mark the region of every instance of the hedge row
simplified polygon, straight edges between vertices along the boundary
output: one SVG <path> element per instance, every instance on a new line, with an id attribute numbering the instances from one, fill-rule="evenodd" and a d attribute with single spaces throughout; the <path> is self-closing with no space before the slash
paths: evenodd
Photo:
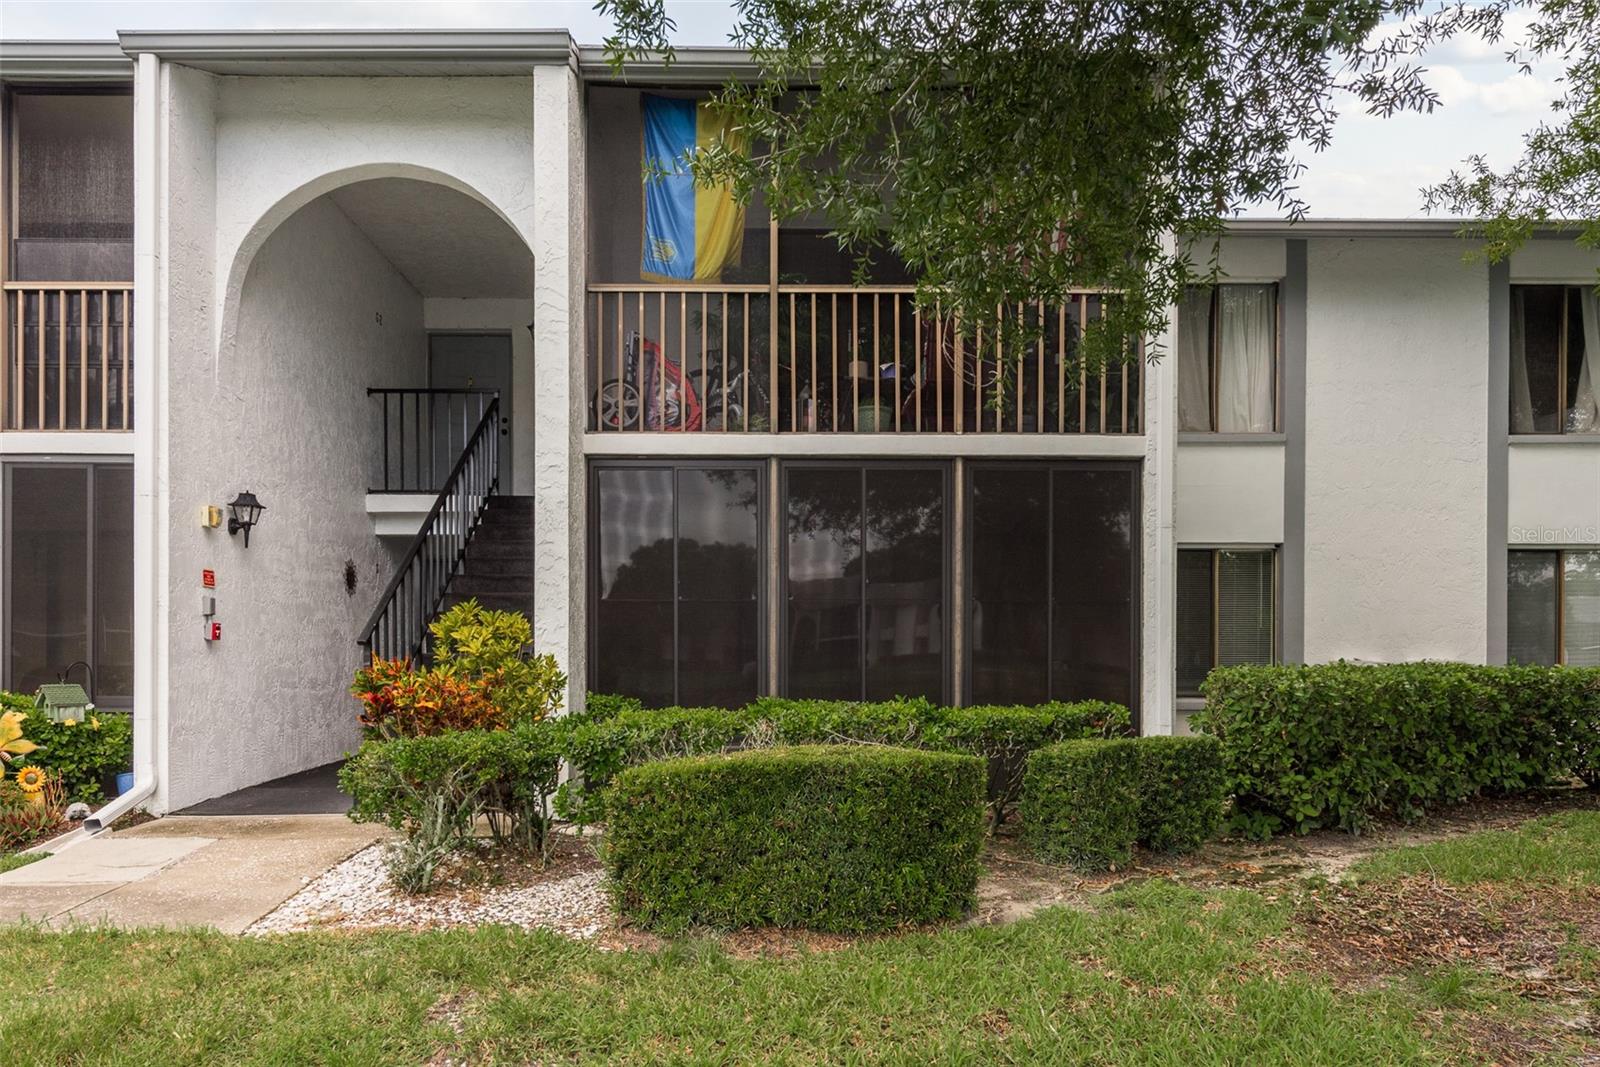
<path id="1" fill-rule="evenodd" d="M 961 917 L 974 905 L 983 830 L 984 767 L 971 756 L 881 746 L 847 745 L 787 747 L 662 761 L 625 769 L 609 786 L 607 831 L 603 851 L 618 911 L 645 926 L 672 932 L 696 925 L 718 927 L 775 926 L 846 932 L 878 930 Z"/>
<path id="2" fill-rule="evenodd" d="M 1028 757 L 1022 795 L 1023 830 L 1032 849 L 1044 859 L 1067 862 L 1090 870 L 1126 865 L 1137 842 L 1164 853 L 1194 849 L 1218 831 L 1226 797 L 1218 742 L 1206 737 L 1142 737 L 1068 741 L 1040 748 Z"/>
<path id="3" fill-rule="evenodd" d="M 763 698 L 742 709 L 691 708 L 639 709 L 605 697 L 607 712 L 596 712 L 592 696 L 590 710 L 580 717 L 561 721 L 563 755 L 572 763 L 573 778 L 559 791 L 557 806 L 561 816 L 583 824 L 605 820 L 606 785 L 625 768 L 667 758 L 783 745 L 865 743 L 969 754 L 984 760 L 991 815 L 998 824 L 1018 799 L 1027 753 L 1043 745 L 1074 738 L 1118 736 L 1130 732 L 1130 713 L 1120 705 L 1094 701 L 1014 707 L 941 708 L 923 700 L 860 702 Z"/>
<path id="4" fill-rule="evenodd" d="M 1337 663 L 1309 666 L 1233 667 L 1212 670 L 1202 687 L 1207 707 L 1191 719 L 1192 727 L 1218 738 L 1233 806 L 1233 829 L 1259 837 L 1288 828 L 1302 832 L 1330 825 L 1356 832 L 1381 813 L 1411 819 L 1433 805 L 1464 800 L 1482 793 L 1506 793 L 1543 786 L 1575 776 L 1600 785 L 1600 669 L 1523 666 L 1485 666 L 1435 662 L 1383 665 Z"/>

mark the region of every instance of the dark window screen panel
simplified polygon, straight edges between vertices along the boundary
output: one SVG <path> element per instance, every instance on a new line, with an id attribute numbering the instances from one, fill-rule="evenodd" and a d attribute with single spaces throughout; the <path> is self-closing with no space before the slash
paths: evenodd
<path id="1" fill-rule="evenodd" d="M 1270 664 L 1273 660 L 1274 629 L 1273 606 L 1273 554 L 1269 551 L 1223 551 L 1218 553 L 1218 578 L 1217 641 L 1219 666 Z"/>
<path id="2" fill-rule="evenodd" d="M 678 703 L 693 706 L 743 706 L 759 694 L 759 477 L 751 468 L 706 469 L 686 468 L 677 471 L 678 557 Z"/>
<path id="3" fill-rule="evenodd" d="M 1134 477 L 1125 470 L 1056 469 L 1052 476 L 1052 579 L 1053 613 L 1051 663 L 1051 698 L 1058 700 L 1104 699 L 1135 707 L 1135 650 L 1133 634 L 1136 519 Z"/>
<path id="4" fill-rule="evenodd" d="M 787 478 L 786 516 L 788 572 L 786 576 L 787 621 L 786 648 L 786 696 L 860 700 L 862 689 L 863 560 L 862 555 L 862 470 L 849 467 L 791 468 Z"/>
<path id="5" fill-rule="evenodd" d="M 1568 666 L 1600 667 L 1600 551 L 1568 551 L 1563 553 L 1562 610 L 1562 639 L 1564 646 L 1564 661 Z"/>
<path id="6" fill-rule="evenodd" d="M 1184 431 L 1208 431 L 1213 429 L 1211 373 L 1211 353 L 1213 288 L 1208 287 L 1191 287 L 1186 290 L 1178 309 L 1179 430 Z"/>
<path id="7" fill-rule="evenodd" d="M 1213 623 L 1213 567 L 1214 553 L 1210 550 L 1187 550 L 1178 552 L 1178 572 L 1176 594 L 1176 673 L 1178 693 L 1185 695 L 1197 695 L 1204 679 L 1214 665 L 1215 649 Z"/>
<path id="8" fill-rule="evenodd" d="M 1033 704 L 1049 699 L 1048 601 L 1049 531 L 1049 470 L 1041 468 L 1023 469 L 975 467 L 972 472 L 969 604 L 966 637 L 970 650 L 970 698 L 978 704 Z"/>
<path id="9" fill-rule="evenodd" d="M 654 707 L 674 703 L 674 631 L 673 470 L 662 468 L 603 468 L 596 472 L 598 540 L 594 684 L 596 691 L 631 695 Z"/>
<path id="10" fill-rule="evenodd" d="M 1510 423 L 1512 432 L 1554 433 L 1561 429 L 1562 417 L 1561 408 L 1560 349 L 1563 306 L 1563 286 L 1513 286 L 1512 312 L 1521 321 L 1512 325 L 1510 398 L 1511 406 Z"/>
<path id="11" fill-rule="evenodd" d="M 94 467 L 94 619 L 95 701 L 108 708 L 131 709 L 133 686 L 133 467 L 101 465 Z"/>
<path id="12" fill-rule="evenodd" d="M 126 280 L 132 273 L 133 150 L 131 94 L 17 93 L 12 98 L 17 157 L 14 267 L 19 280 Z"/>
<path id="13" fill-rule="evenodd" d="M 89 468 L 80 466 L 34 466 L 12 468 L 7 499 L 6 565 L 9 578 L 6 683 L 11 690 L 30 693 L 43 683 L 52 682 L 71 664 L 90 659 L 90 614 L 89 555 L 90 549 Z"/>
<path id="14" fill-rule="evenodd" d="M 1558 552 L 1517 550 L 1508 552 L 1507 617 L 1509 662 L 1517 663 L 1551 665 L 1557 662 L 1558 569 L 1561 557 Z"/>
<path id="15" fill-rule="evenodd" d="M 945 614 L 943 597 L 945 560 L 944 477 L 941 469 L 868 468 L 866 472 L 866 606 L 864 698 L 879 699 L 903 696 L 942 700 L 944 693 Z"/>

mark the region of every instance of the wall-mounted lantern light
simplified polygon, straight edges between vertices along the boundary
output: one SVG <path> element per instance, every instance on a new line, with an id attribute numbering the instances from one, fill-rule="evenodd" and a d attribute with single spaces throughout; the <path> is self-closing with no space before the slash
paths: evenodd
<path id="1" fill-rule="evenodd" d="M 243 531 L 245 537 L 244 545 L 248 547 L 250 530 L 256 525 L 264 508 L 251 491 L 247 490 L 241 492 L 227 505 L 229 512 L 228 531 L 231 536 Z"/>

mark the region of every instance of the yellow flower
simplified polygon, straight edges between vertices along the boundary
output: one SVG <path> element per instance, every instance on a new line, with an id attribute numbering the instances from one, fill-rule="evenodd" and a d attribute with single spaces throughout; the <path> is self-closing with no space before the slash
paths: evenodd
<path id="1" fill-rule="evenodd" d="M 22 723 L 27 715 L 17 711 L 9 711 L 0 716 L 0 761 L 9 762 L 12 755 L 25 755 L 36 750 L 38 746 L 22 737 Z"/>
<path id="2" fill-rule="evenodd" d="M 48 779 L 45 771 L 41 768 L 34 766 L 28 766 L 20 769 L 16 775 L 17 783 L 24 793 L 31 795 L 40 793 L 44 788 Z"/>
<path id="3" fill-rule="evenodd" d="M 94 716 L 90 716 L 88 723 L 92 730 L 98 730 L 102 727 L 99 719 Z"/>
<path id="4" fill-rule="evenodd" d="M 74 727 L 77 725 L 77 721 L 71 718 L 63 719 L 63 725 L 66 727 Z"/>

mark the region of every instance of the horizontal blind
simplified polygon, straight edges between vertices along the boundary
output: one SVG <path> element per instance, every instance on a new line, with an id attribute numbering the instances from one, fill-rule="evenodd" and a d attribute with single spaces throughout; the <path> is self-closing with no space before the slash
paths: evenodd
<path id="1" fill-rule="evenodd" d="M 1217 616 L 1219 665 L 1267 664 L 1273 661 L 1273 553 L 1268 550 L 1254 551 L 1223 551 L 1218 554 L 1219 588 Z"/>
<path id="2" fill-rule="evenodd" d="M 1552 665 L 1558 661 L 1557 646 L 1558 582 L 1559 552 L 1518 550 L 1508 552 L 1507 617 L 1507 659 L 1513 663 Z"/>
<path id="3" fill-rule="evenodd" d="M 1564 554 L 1564 568 L 1562 598 L 1563 634 L 1565 661 L 1569 666 L 1600 666 L 1600 551 L 1569 551 Z"/>

